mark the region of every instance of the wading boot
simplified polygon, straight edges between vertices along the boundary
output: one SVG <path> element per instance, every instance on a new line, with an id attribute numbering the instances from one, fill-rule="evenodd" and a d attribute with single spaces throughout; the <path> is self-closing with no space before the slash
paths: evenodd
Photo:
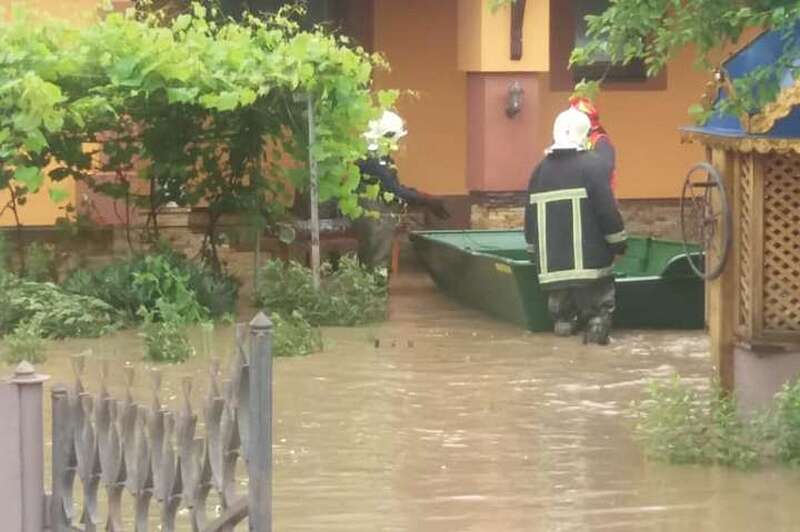
<path id="1" fill-rule="evenodd" d="M 556 321 L 554 327 L 554 335 L 561 337 L 568 337 L 573 335 L 577 332 L 578 328 L 577 320 L 574 319 L 569 321 L 563 320 Z"/>
<path id="2" fill-rule="evenodd" d="M 600 345 L 608 345 L 609 341 L 610 325 L 610 320 L 600 317 L 590 318 L 584 334 L 584 344 L 592 343 Z"/>

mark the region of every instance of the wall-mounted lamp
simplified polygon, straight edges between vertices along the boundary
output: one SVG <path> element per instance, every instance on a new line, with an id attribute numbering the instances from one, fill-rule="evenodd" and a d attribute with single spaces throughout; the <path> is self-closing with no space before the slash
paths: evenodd
<path id="1" fill-rule="evenodd" d="M 507 98 L 506 111 L 507 117 L 513 119 L 521 110 L 524 91 L 519 81 L 514 81 L 509 85 Z"/>

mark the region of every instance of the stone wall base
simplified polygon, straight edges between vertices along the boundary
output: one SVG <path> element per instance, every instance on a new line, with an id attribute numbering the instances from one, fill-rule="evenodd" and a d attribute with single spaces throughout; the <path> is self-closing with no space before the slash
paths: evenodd
<path id="1" fill-rule="evenodd" d="M 681 240 L 680 220 L 680 207 L 679 200 L 620 200 L 620 208 L 629 234 L 655 237 L 673 240 Z M 524 221 L 524 208 L 522 204 L 510 205 L 487 205 L 476 203 L 471 206 L 470 221 L 471 229 L 519 229 L 523 227 Z"/>

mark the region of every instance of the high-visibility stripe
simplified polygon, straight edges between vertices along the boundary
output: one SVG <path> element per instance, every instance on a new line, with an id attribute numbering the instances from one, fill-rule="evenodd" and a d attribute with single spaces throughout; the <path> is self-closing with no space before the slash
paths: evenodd
<path id="1" fill-rule="evenodd" d="M 540 274 L 539 277 L 539 282 L 543 284 L 555 282 L 577 280 L 592 280 L 610 276 L 613 272 L 613 267 L 598 269 L 586 269 L 580 270 L 576 269 Z"/>
<path id="2" fill-rule="evenodd" d="M 530 204 L 539 204 L 553 201 L 579 199 L 585 198 L 589 197 L 585 188 L 575 188 L 573 189 L 567 189 L 531 194 L 529 198 Z"/>
<path id="3" fill-rule="evenodd" d="M 547 264 L 546 233 L 546 211 L 547 203 L 538 203 L 537 206 L 538 238 L 539 246 L 539 259 L 540 273 L 547 273 L 548 269 Z"/>
<path id="4" fill-rule="evenodd" d="M 617 233 L 611 234 L 605 236 L 606 241 L 610 244 L 615 244 L 623 242 L 627 239 L 627 234 L 625 230 L 624 230 Z"/>
<path id="5" fill-rule="evenodd" d="M 584 264 L 582 235 L 581 198 L 572 198 L 572 205 L 573 242 L 574 260 L 574 266 L 575 270 L 583 270 Z"/>

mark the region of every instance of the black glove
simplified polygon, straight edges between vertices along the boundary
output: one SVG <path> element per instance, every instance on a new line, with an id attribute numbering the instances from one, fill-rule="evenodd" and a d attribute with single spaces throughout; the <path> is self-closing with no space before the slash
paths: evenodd
<path id="1" fill-rule="evenodd" d="M 450 214 L 445 207 L 444 202 L 440 199 L 432 198 L 428 200 L 427 205 L 432 214 L 441 219 L 448 219 L 450 216 Z"/>

